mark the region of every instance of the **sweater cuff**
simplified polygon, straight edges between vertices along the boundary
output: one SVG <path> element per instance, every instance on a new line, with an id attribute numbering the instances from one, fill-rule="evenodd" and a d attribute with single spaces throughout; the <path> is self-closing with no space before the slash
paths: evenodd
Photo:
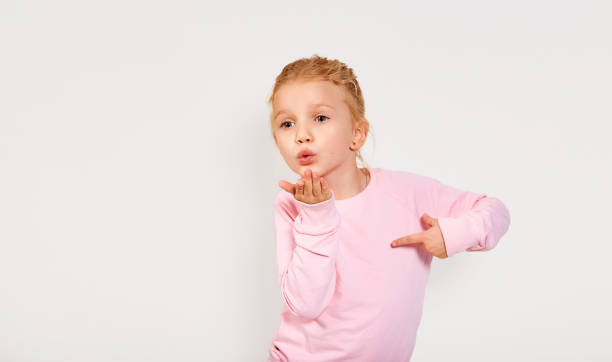
<path id="1" fill-rule="evenodd" d="M 331 229 L 337 227 L 340 222 L 340 216 L 335 206 L 335 196 L 333 190 L 330 190 L 332 194 L 330 199 L 314 204 L 310 204 L 294 199 L 297 209 L 299 213 L 296 220 L 295 226 L 297 231 L 304 234 L 317 235 L 328 232 Z"/>
<path id="2" fill-rule="evenodd" d="M 447 256 L 450 257 L 471 247 L 478 244 L 476 228 L 471 218 L 467 215 L 464 215 L 460 217 L 442 217 L 438 218 L 438 223 L 443 235 Z"/>

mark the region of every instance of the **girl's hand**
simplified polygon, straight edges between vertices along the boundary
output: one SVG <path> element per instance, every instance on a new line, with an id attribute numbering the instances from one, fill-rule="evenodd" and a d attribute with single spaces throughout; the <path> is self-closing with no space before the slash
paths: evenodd
<path id="1" fill-rule="evenodd" d="M 296 200 L 310 204 L 318 203 L 330 199 L 332 194 L 328 184 L 323 177 L 320 177 L 314 173 L 310 169 L 306 169 L 304 173 L 304 177 L 299 179 L 296 184 L 292 184 L 286 181 L 282 180 L 279 183 L 279 187 L 292 194 L 293 194 Z"/>
<path id="2" fill-rule="evenodd" d="M 430 217 L 426 212 L 422 217 L 426 224 L 432 227 L 422 232 L 411 234 L 400 238 L 393 241 L 391 245 L 393 247 L 412 244 L 421 244 L 420 246 L 424 247 L 428 252 L 437 257 L 443 259 L 448 257 L 442 232 L 438 223 L 438 219 Z"/>

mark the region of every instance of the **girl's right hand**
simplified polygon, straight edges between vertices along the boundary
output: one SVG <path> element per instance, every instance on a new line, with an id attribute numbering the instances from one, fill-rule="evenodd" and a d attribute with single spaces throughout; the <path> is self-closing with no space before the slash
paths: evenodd
<path id="1" fill-rule="evenodd" d="M 324 178 L 318 176 L 309 169 L 304 172 L 304 177 L 299 179 L 296 184 L 292 184 L 286 181 L 282 180 L 279 183 L 279 187 L 294 195 L 295 199 L 304 203 L 313 204 L 325 201 L 331 198 L 332 194 L 328 184 Z"/>

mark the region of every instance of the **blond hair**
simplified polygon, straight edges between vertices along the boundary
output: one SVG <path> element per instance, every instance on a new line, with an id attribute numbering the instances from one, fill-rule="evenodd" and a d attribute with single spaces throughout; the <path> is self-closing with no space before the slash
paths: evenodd
<path id="1" fill-rule="evenodd" d="M 301 58 L 285 65 L 281 72 L 276 78 L 272 92 L 268 100 L 270 108 L 270 121 L 272 134 L 274 137 L 274 127 L 272 127 L 273 115 L 273 104 L 274 98 L 279 88 L 283 85 L 290 82 L 299 80 L 316 81 L 328 81 L 342 88 L 345 94 L 344 101 L 350 110 L 353 126 L 360 122 L 364 122 L 367 124 L 366 131 L 366 138 L 369 132 L 369 122 L 365 116 L 365 104 L 361 89 L 352 68 L 350 68 L 344 63 L 336 59 L 331 60 L 325 57 L 315 54 L 309 58 Z M 368 167 L 361 154 L 361 149 L 356 151 L 356 157 L 360 160 L 364 167 Z"/>

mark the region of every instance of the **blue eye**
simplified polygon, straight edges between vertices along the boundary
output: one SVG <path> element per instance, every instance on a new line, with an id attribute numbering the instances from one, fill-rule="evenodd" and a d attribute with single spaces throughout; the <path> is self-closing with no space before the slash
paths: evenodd
<path id="1" fill-rule="evenodd" d="M 290 121 L 286 121 L 282 123 L 281 122 L 280 128 L 289 128 L 284 126 L 286 125 L 284 124 L 292 123 L 294 123 Z M 319 117 L 323 117 L 327 119 L 329 119 L 330 118 L 324 115 L 319 115 L 314 119 L 319 119 Z M 322 120 L 324 121 L 320 121 L 317 123 L 322 123 L 326 121 L 327 120 Z"/>

